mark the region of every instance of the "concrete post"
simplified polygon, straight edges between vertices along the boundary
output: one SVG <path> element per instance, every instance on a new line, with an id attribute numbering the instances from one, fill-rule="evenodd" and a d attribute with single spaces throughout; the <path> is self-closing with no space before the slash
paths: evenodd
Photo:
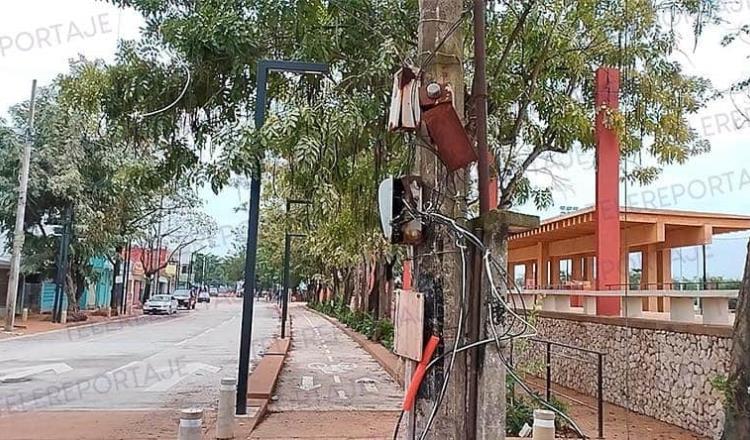
<path id="1" fill-rule="evenodd" d="M 236 379 L 231 377 L 221 379 L 218 407 L 216 435 L 216 439 L 230 439 L 234 438 L 234 412 L 236 400 Z"/>
<path id="2" fill-rule="evenodd" d="M 63 310 L 61 311 L 60 324 L 66 324 L 67 320 L 67 310 Z"/>
<path id="3" fill-rule="evenodd" d="M 555 413 L 551 411 L 538 409 L 534 411 L 533 433 L 532 436 L 533 440 L 554 440 L 555 436 L 555 424 L 554 426 Z"/>
<path id="4" fill-rule="evenodd" d="M 614 68 L 602 67 L 596 70 L 595 88 L 596 127 L 595 131 L 596 149 L 596 208 L 595 212 L 596 226 L 595 236 L 597 264 L 597 290 L 604 290 L 621 283 L 619 273 L 621 262 L 620 246 L 619 189 L 619 169 L 620 155 L 618 138 L 614 129 L 607 124 L 608 112 L 617 111 L 619 102 L 619 71 Z M 597 297 L 597 313 L 601 315 L 618 316 L 620 312 L 620 300 L 616 295 Z"/>
<path id="5" fill-rule="evenodd" d="M 537 244 L 536 279 L 536 289 L 545 289 L 550 284 L 548 278 L 548 267 L 549 251 L 547 242 L 541 242 Z"/>
<path id="6" fill-rule="evenodd" d="M 500 353 L 494 344 L 488 345 L 479 359 L 478 385 L 475 436 L 469 437 L 478 440 L 505 439 L 505 418 L 497 414 L 505 414 L 506 406 L 506 369 L 503 362 L 503 358 L 507 359 L 508 355 L 505 345 L 501 343 L 500 349 L 505 353 Z M 483 242 L 492 250 L 499 267 L 504 268 L 508 257 L 507 240 L 510 227 L 519 227 L 530 230 L 539 225 L 539 218 L 501 210 L 492 210 L 480 218 Z M 491 337 L 495 334 L 491 328 L 493 324 L 486 305 L 494 302 L 487 276 L 481 276 L 481 294 L 482 306 L 480 312 L 481 338 Z M 499 294 L 507 298 L 508 290 L 499 274 L 495 274 L 495 281 Z"/>
<path id="7" fill-rule="evenodd" d="M 202 436 L 202 422 L 203 410 L 199 408 L 190 408 L 181 410 L 178 436 L 178 440 L 201 440 Z"/>
<path id="8" fill-rule="evenodd" d="M 29 309 L 27 308 L 23 308 L 22 313 L 22 322 L 26 322 L 28 319 L 28 315 Z"/>
<path id="9" fill-rule="evenodd" d="M 464 71 L 463 67 L 464 49 L 463 27 L 451 28 L 452 24 L 458 22 L 464 13 L 464 2 L 460 0 L 419 0 L 418 46 L 417 51 L 418 62 L 431 61 L 425 64 L 424 79 L 427 84 L 432 81 L 452 86 L 453 104 L 460 120 L 464 120 L 465 107 L 464 98 Z M 430 240 L 414 248 L 414 252 L 424 256 L 413 261 L 412 284 L 429 299 L 424 306 L 443 311 L 442 316 L 435 316 L 435 325 L 443 327 L 442 342 L 447 348 L 460 341 L 454 340 L 461 307 L 461 265 L 454 239 L 445 233 L 434 242 Z M 458 356 L 448 385 L 446 396 L 441 405 L 430 433 L 430 438 L 466 438 L 464 426 L 467 422 L 467 379 L 466 356 Z M 412 172 L 421 176 L 424 182 L 439 182 L 449 188 L 457 197 L 443 200 L 439 212 L 453 219 L 462 214 L 463 195 L 467 194 L 466 173 L 458 172 L 449 174 L 436 155 L 427 148 L 418 148 Z M 428 391 L 424 397 L 417 400 L 415 409 L 416 425 L 423 429 L 437 393 L 442 385 L 437 375 L 430 374 L 425 377 L 424 389 Z M 447 253 L 440 255 L 430 255 L 436 248 Z M 443 365 L 447 367 L 449 361 L 447 356 Z M 441 48 L 436 46 L 442 42 Z"/>
<path id="10" fill-rule="evenodd" d="M 550 257 L 550 288 L 555 289 L 560 289 L 561 284 L 561 276 L 560 267 L 561 257 Z"/>

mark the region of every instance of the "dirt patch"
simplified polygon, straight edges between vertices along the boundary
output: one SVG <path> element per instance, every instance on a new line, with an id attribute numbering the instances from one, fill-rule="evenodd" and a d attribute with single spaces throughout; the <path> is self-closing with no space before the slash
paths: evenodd
<path id="1" fill-rule="evenodd" d="M 54 411 L 30 412 L 11 414 L 0 417 L 0 430 L 3 440 L 148 440 L 167 439 L 174 440 L 177 436 L 179 420 L 179 412 L 175 410 L 156 410 L 122 411 Z M 215 432 L 215 413 L 207 411 L 204 415 L 204 439 L 210 439 Z"/>
<path id="2" fill-rule="evenodd" d="M 269 413 L 266 418 L 253 432 L 249 439 L 312 439 L 343 440 L 366 439 L 370 440 L 391 439 L 394 427 L 399 415 L 398 411 L 291 411 L 278 413 Z"/>

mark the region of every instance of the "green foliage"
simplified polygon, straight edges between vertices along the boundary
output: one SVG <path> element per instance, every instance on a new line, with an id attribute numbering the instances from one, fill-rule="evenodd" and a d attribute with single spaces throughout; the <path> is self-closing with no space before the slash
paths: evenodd
<path id="1" fill-rule="evenodd" d="M 211 234 L 215 226 L 200 211 L 200 204 L 184 179 L 176 179 L 174 173 L 164 173 L 155 152 L 132 138 L 120 125 L 103 123 L 113 97 L 108 95 L 112 72 L 102 62 L 80 59 L 72 62 L 69 73 L 58 77 L 50 86 L 38 89 L 36 105 L 27 207 L 24 222 L 26 236 L 22 271 L 51 277 L 55 270 L 55 257 L 66 209 L 72 208 L 72 231 L 66 286 L 70 307 L 76 309 L 86 281 L 95 281 L 90 261 L 97 256 L 113 261 L 118 257 L 117 252 L 130 238 L 141 244 L 158 242 L 176 251 L 187 244 Z M 11 121 L 0 128 L 0 195 L 0 229 L 14 230 L 18 176 L 21 140 L 13 134 L 28 132 L 27 121 L 29 101 L 11 108 Z M 159 231 L 157 227 L 160 220 L 165 220 L 165 227 Z"/>
<path id="2" fill-rule="evenodd" d="M 713 388 L 720 392 L 723 397 L 725 405 L 730 405 L 734 402 L 735 384 L 732 383 L 727 376 L 723 375 L 716 375 L 709 380 Z"/>
<path id="3" fill-rule="evenodd" d="M 204 254 L 200 253 L 195 255 L 193 262 L 195 273 L 194 282 L 199 285 L 218 286 L 230 286 L 239 281 L 244 279 L 245 252 L 243 251 L 230 253 L 229 255 L 221 257 L 211 254 Z"/>
<path id="4" fill-rule="evenodd" d="M 387 319 L 375 319 L 371 314 L 363 312 L 352 312 L 349 307 L 342 302 L 336 300 L 321 303 L 317 302 L 309 303 L 308 307 L 335 318 L 355 331 L 364 335 L 369 339 L 378 342 L 390 350 L 393 350 L 393 342 L 394 330 L 393 323 Z"/>
<path id="5" fill-rule="evenodd" d="M 514 389 L 515 381 L 512 377 L 506 375 L 506 434 L 513 436 L 517 435 L 525 423 L 533 427 L 533 413 L 534 409 L 548 409 L 539 402 L 544 400 L 543 396 L 536 394 L 534 398 L 526 394 L 522 395 L 518 394 L 523 390 Z M 568 414 L 568 407 L 566 403 L 558 399 L 553 394 L 550 399 L 549 404 L 558 411 L 563 414 Z M 556 430 L 559 432 L 567 426 L 566 422 L 558 415 L 555 419 Z"/>
<path id="6" fill-rule="evenodd" d="M 74 254 L 79 261 L 123 243 L 125 238 L 139 234 L 144 243 L 154 240 L 152 216 L 144 214 L 161 195 L 173 193 L 174 188 L 207 183 L 217 192 L 235 176 L 262 174 L 264 188 L 258 256 L 258 274 L 265 287 L 280 283 L 283 233 L 297 222 L 282 210 L 286 198 L 304 198 L 312 202 L 304 227 L 305 238 L 293 240 L 293 277 L 330 280 L 374 255 L 393 255 L 394 251 L 378 234 L 376 186 L 385 176 L 403 174 L 413 167 L 416 146 L 401 134 L 388 133 L 386 124 L 393 70 L 405 62 L 419 62 L 416 46 L 419 17 L 417 0 L 342 0 L 287 3 L 265 0 L 178 2 L 167 0 L 108 0 L 113 4 L 140 12 L 146 21 L 140 40 L 121 43 L 114 63 L 78 59 L 51 90 L 41 92 L 36 147 L 44 151 L 32 177 L 45 183 L 30 193 L 42 208 L 26 223 L 32 228 L 37 218 L 59 219 L 62 205 L 74 202 L 77 224 L 98 226 L 79 235 Z M 657 164 L 630 169 L 627 178 L 644 182 L 655 180 L 663 164 L 679 163 L 708 150 L 708 143 L 687 125 L 687 117 L 704 106 L 708 82 L 684 74 L 680 65 L 669 58 L 676 49 L 676 34 L 656 19 L 661 10 L 652 1 L 568 2 L 558 0 L 489 8 L 487 15 L 489 141 L 495 156 L 503 207 L 529 202 L 541 208 L 552 204 L 552 186 L 532 179 L 527 172 L 538 159 L 592 148 L 595 111 L 604 111 L 608 124 L 617 130 L 625 159 L 649 154 Z M 326 62 L 332 71 L 328 79 L 307 75 L 270 74 L 268 117 L 265 126 L 256 128 L 249 118 L 255 105 L 256 66 L 259 59 L 295 59 Z M 623 66 L 621 109 L 593 109 L 593 73 L 601 65 Z M 2 136 L 0 194 L 12 194 L 13 164 L 17 159 L 18 141 L 10 129 Z M 682 0 L 669 3 L 671 12 L 696 17 L 696 35 L 716 14 L 711 1 Z M 30 232 L 27 263 L 49 269 L 54 245 Z M 25 112 L 18 108 L 9 125 L 23 132 Z M 473 131 L 472 97 L 467 93 L 465 112 L 469 132 Z M 232 250 L 232 278 L 238 277 L 242 250 Z M 0 209 L 9 214 L 13 198 L 0 196 Z M 472 80 L 472 64 L 465 62 L 466 84 Z M 471 40 L 466 38 L 466 60 L 470 60 Z M 5 214 L 0 220 L 7 227 L 11 217 Z"/>

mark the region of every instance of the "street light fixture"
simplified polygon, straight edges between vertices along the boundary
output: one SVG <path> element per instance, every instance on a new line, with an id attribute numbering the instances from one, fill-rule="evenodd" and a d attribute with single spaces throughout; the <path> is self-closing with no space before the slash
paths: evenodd
<path id="1" fill-rule="evenodd" d="M 256 272 L 256 258 L 259 220 L 261 177 L 261 166 L 259 158 L 255 163 L 250 185 L 250 200 L 248 226 L 247 250 L 246 255 L 242 318 L 236 405 L 236 414 L 243 415 L 247 413 L 247 398 L 248 376 L 252 335 L 252 325 Z M 267 77 L 269 72 L 286 72 L 302 74 L 309 73 L 326 75 L 329 70 L 327 64 L 276 60 L 259 60 L 257 64 L 255 126 L 258 130 L 264 125 L 266 105 Z"/>
<path id="2" fill-rule="evenodd" d="M 290 268 L 290 256 L 291 238 L 296 237 L 304 237 L 304 234 L 292 233 L 288 233 L 288 224 L 285 233 L 284 273 L 283 278 L 282 303 L 281 326 L 281 338 L 285 338 L 286 334 L 286 325 L 288 313 L 288 306 L 289 296 L 288 292 L 289 288 Z M 304 204 L 309 205 L 312 201 L 295 199 L 288 199 L 286 205 L 286 210 L 287 218 L 292 204 Z"/>

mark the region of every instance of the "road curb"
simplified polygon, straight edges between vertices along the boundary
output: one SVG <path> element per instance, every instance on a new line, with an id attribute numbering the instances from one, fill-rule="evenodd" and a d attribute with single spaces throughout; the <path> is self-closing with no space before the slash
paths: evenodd
<path id="1" fill-rule="evenodd" d="M 58 332 L 88 328 L 107 324 L 111 324 L 121 322 L 125 322 L 141 318 L 147 315 L 139 314 L 130 316 L 113 318 L 93 323 L 85 323 L 85 320 L 82 324 L 72 323 L 61 328 L 39 332 L 5 338 L 0 338 L 0 343 L 21 339 L 38 336 L 52 334 Z"/>
<path id="2" fill-rule="evenodd" d="M 399 385 L 404 386 L 404 368 L 399 358 L 385 347 L 378 343 L 370 340 L 365 336 L 349 328 L 336 319 L 311 308 L 305 304 L 306 309 L 322 317 L 344 332 L 348 336 L 354 340 L 362 348 L 376 360 L 381 366 Z"/>
<path id="3" fill-rule="evenodd" d="M 251 433 L 260 423 L 264 418 L 268 411 L 268 407 L 273 397 L 273 393 L 284 366 L 289 351 L 291 347 L 291 332 L 289 338 L 275 338 L 266 350 L 263 356 L 250 374 L 248 382 L 248 386 L 247 395 L 250 406 L 259 408 L 249 421 L 249 432 Z"/>

